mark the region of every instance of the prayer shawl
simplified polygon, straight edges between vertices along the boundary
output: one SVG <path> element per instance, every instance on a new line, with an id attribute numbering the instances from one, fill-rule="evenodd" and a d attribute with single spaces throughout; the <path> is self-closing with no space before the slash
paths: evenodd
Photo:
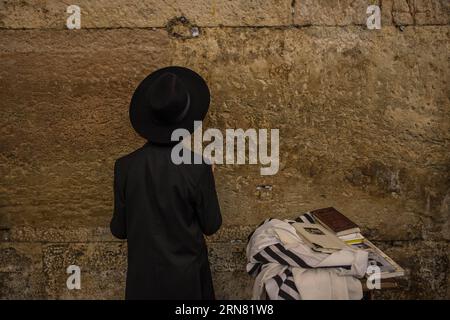
<path id="1" fill-rule="evenodd" d="M 362 299 L 362 289 L 361 282 L 357 279 L 362 277 L 366 274 L 368 257 L 367 252 L 349 247 L 331 254 L 318 253 L 312 250 L 302 239 L 291 224 L 297 222 L 316 223 L 312 216 L 307 213 L 294 220 L 267 219 L 250 235 L 247 247 L 247 272 L 255 278 L 252 299 L 286 300 L 299 299 Z"/>

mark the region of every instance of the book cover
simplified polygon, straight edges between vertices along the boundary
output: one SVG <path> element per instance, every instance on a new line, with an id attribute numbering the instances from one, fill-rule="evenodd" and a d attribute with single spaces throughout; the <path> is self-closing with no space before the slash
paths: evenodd
<path id="1" fill-rule="evenodd" d="M 333 207 L 325 208 L 315 210 L 311 212 L 315 219 L 335 233 L 337 236 L 341 236 L 353 233 L 357 233 L 361 231 L 358 226 L 352 221 Z"/>

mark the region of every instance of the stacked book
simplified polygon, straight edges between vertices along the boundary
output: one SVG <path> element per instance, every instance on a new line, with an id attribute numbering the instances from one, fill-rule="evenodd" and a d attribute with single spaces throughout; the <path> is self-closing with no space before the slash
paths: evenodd
<path id="1" fill-rule="evenodd" d="M 293 224 L 297 232 L 313 250 L 325 253 L 332 253 L 345 247 L 349 246 L 367 251 L 369 259 L 369 265 L 374 265 L 379 267 L 381 272 L 380 279 L 386 279 L 404 276 L 404 270 L 393 260 L 371 242 L 362 235 L 359 226 L 333 207 L 329 207 L 309 212 L 309 219 L 313 218 L 316 223 L 307 223 L 299 221 Z"/>

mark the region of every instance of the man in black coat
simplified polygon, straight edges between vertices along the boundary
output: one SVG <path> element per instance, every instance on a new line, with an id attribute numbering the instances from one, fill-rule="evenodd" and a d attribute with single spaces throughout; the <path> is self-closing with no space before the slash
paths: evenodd
<path id="1" fill-rule="evenodd" d="M 143 80 L 134 93 L 130 107 L 130 118 L 133 126 L 137 132 L 148 140 L 144 146 L 116 161 L 114 169 L 114 211 L 110 226 L 112 234 L 119 238 L 128 240 L 128 265 L 126 287 L 126 299 L 215 299 L 206 245 L 203 234 L 210 235 L 218 230 L 222 222 L 219 204 L 216 193 L 212 167 L 204 162 L 200 164 L 175 164 L 172 160 L 172 148 L 174 144 L 171 140 L 173 130 L 183 128 L 192 133 L 194 129 L 194 121 L 203 120 L 209 105 L 209 91 L 205 81 L 194 71 L 181 67 L 167 67 L 156 71 Z"/>

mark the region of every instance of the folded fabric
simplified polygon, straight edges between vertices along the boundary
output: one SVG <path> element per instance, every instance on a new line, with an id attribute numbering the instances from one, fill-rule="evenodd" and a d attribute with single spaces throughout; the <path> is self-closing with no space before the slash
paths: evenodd
<path id="1" fill-rule="evenodd" d="M 367 269 L 367 252 L 348 247 L 331 254 L 320 253 L 312 250 L 302 239 L 291 224 L 295 222 L 294 220 L 267 219 L 264 223 L 259 226 L 250 237 L 247 247 L 247 272 L 255 278 L 252 299 L 259 299 L 266 298 L 275 299 L 362 299 L 362 287 L 360 282 L 357 278 L 363 277 Z M 296 220 L 311 223 L 315 223 L 313 217 L 306 214 Z"/>

